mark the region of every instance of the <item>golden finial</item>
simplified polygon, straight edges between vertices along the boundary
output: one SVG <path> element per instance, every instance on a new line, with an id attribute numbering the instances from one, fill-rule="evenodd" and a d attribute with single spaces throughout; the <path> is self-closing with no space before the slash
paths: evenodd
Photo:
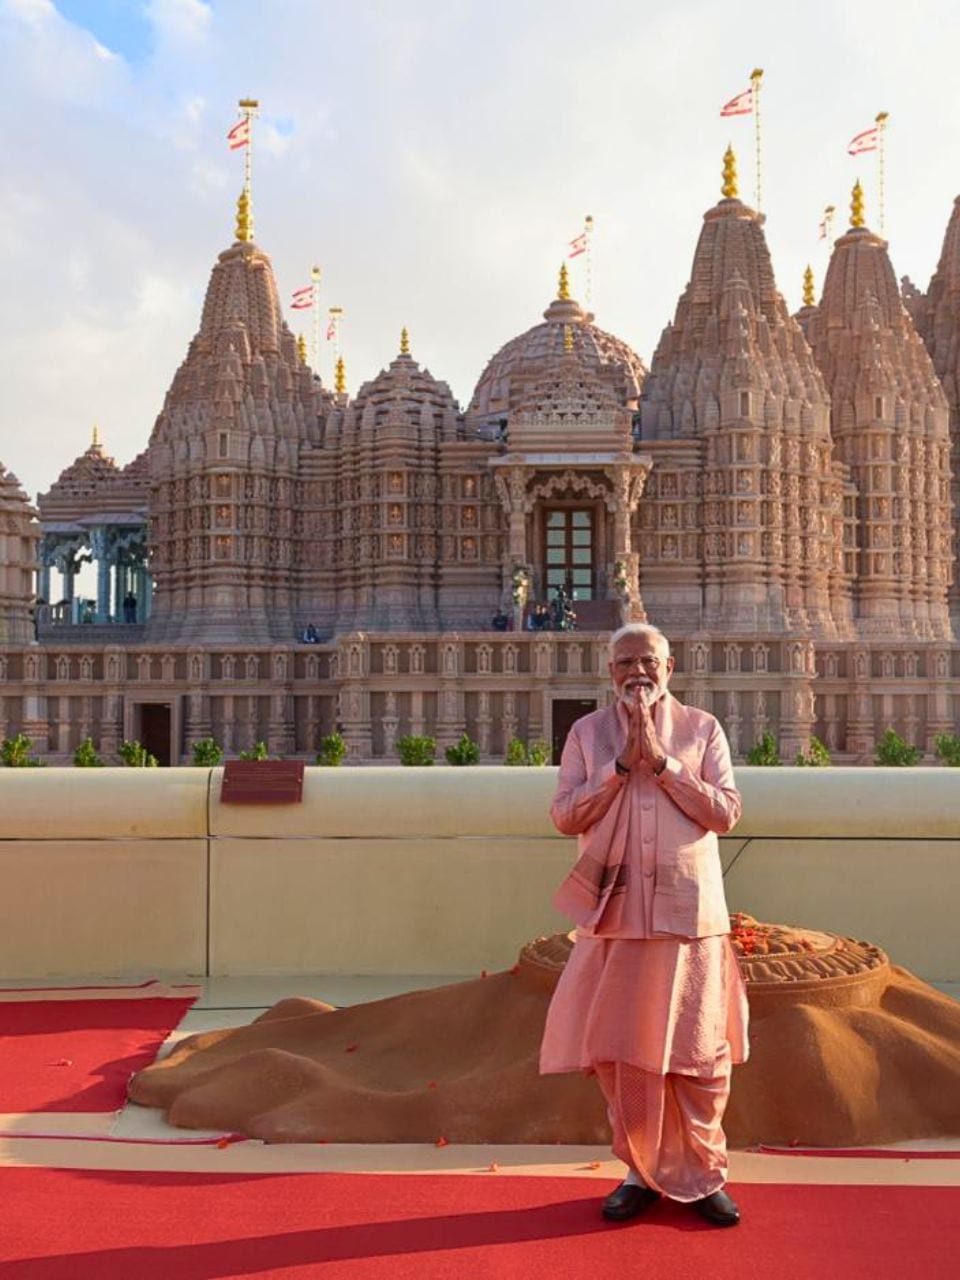
<path id="1" fill-rule="evenodd" d="M 403 327 L 401 330 L 400 345 L 400 355 L 409 355 L 410 353 L 409 336 L 407 328 Z"/>
<path id="2" fill-rule="evenodd" d="M 237 203 L 236 236 L 237 242 L 253 242 L 253 224 L 252 211 L 249 193 L 246 187 L 242 191 Z"/>
<path id="3" fill-rule="evenodd" d="M 563 327 L 564 331 L 563 336 L 563 349 L 565 353 L 572 353 L 574 349 L 572 326 L 566 323 Z"/>
<path id="4" fill-rule="evenodd" d="M 342 355 L 337 360 L 335 368 L 335 390 L 337 395 L 344 395 L 346 392 L 346 380 L 345 365 Z"/>
<path id="5" fill-rule="evenodd" d="M 813 307 L 815 304 L 815 295 L 814 274 L 810 265 L 808 264 L 804 272 L 803 279 L 803 303 L 804 307 Z"/>
<path id="6" fill-rule="evenodd" d="M 737 178 L 736 157 L 731 145 L 728 146 L 723 159 L 723 168 L 722 172 L 723 182 L 721 193 L 725 199 L 738 199 L 738 185 Z"/>
<path id="7" fill-rule="evenodd" d="M 857 179 L 853 188 L 851 204 L 851 215 L 850 226 L 856 228 L 865 226 L 864 201 L 863 190 L 859 179 Z"/>
<path id="8" fill-rule="evenodd" d="M 570 300 L 569 281 L 568 271 L 565 261 L 561 266 L 559 274 L 558 294 L 557 295 L 558 300 Z"/>
<path id="9" fill-rule="evenodd" d="M 101 445 L 99 426 L 94 423 L 92 430 L 92 438 L 91 447 L 95 449 L 100 449 Z"/>
<path id="10" fill-rule="evenodd" d="M 302 364 L 306 365 L 308 361 L 307 341 L 305 336 L 302 332 L 297 339 L 297 348 L 299 359 Z"/>

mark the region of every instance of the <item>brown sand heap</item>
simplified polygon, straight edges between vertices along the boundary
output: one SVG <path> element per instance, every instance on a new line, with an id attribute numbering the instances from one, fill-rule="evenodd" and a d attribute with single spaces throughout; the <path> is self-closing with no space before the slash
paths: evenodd
<path id="1" fill-rule="evenodd" d="M 339 1010 L 310 999 L 283 1000 L 250 1026 L 188 1037 L 166 1058 L 134 1076 L 129 1095 L 137 1103 L 166 1109 L 169 1122 L 180 1127 L 231 1130 L 270 1142 L 380 1142 L 605 1143 L 608 1135 L 604 1106 L 595 1081 L 582 1075 L 540 1077 L 536 1067 L 546 1008 L 573 942 L 562 933 L 526 944 L 513 970 Z M 732 1146 L 793 1142 L 827 1146 L 863 1145 L 922 1137 L 960 1134 L 960 1005 L 893 965 L 874 944 L 735 916 L 732 938 L 747 981 L 752 1017 L 750 1062 L 737 1069 L 725 1127 Z"/>

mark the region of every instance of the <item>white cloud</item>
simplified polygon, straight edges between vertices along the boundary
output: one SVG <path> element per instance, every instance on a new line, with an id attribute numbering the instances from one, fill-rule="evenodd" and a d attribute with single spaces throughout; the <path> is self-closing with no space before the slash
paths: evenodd
<path id="1" fill-rule="evenodd" d="M 207 38 L 213 19 L 212 7 L 201 0 L 148 0 L 146 11 L 156 30 L 159 39 L 179 44 L 200 44 Z"/>

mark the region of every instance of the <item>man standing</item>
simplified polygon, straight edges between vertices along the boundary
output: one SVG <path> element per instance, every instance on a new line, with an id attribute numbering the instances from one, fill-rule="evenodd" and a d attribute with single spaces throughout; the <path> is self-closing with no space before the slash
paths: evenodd
<path id="1" fill-rule="evenodd" d="M 732 1064 L 747 1058 L 747 1007 L 744 984 L 731 946 L 717 837 L 734 827 L 742 811 L 725 734 L 713 715 L 678 702 L 667 689 L 675 665 L 666 638 L 653 627 L 635 624 L 622 627 L 611 639 L 609 668 L 617 701 L 575 722 L 565 745 L 551 815 L 561 833 L 579 836 L 579 859 L 555 897 L 556 906 L 578 924 L 577 939 L 550 1006 L 541 1051 L 541 1072 L 594 1071 L 607 1099 L 615 1155 L 628 1166 L 628 1177 L 603 1203 L 603 1216 L 620 1222 L 636 1216 L 662 1195 L 687 1203 L 714 1225 L 738 1224 L 740 1211 L 725 1190 L 727 1159 L 722 1119 L 729 1093 Z"/>

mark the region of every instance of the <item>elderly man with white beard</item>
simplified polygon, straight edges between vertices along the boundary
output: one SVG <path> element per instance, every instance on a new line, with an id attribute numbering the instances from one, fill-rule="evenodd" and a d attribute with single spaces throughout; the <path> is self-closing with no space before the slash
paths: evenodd
<path id="1" fill-rule="evenodd" d="M 681 704 L 667 689 L 675 664 L 666 638 L 653 627 L 636 624 L 621 628 L 611 637 L 609 668 L 616 696 L 612 705 L 587 715 L 573 725 L 563 752 L 551 816 L 561 833 L 579 836 L 579 858 L 555 897 L 555 904 L 578 925 L 576 941 L 550 1006 L 541 1051 L 541 1073 L 594 1072 L 607 1100 L 615 1155 L 629 1167 L 625 1181 L 603 1201 L 603 1216 L 619 1222 L 636 1217 L 663 1195 L 688 1204 L 713 1225 L 731 1226 L 739 1223 L 739 1209 L 726 1191 L 727 1157 L 722 1118 L 729 1094 L 732 1065 L 747 1058 L 747 1008 L 744 984 L 731 946 L 717 837 L 733 829 L 741 812 L 727 741 L 719 722 L 707 712 Z"/>

